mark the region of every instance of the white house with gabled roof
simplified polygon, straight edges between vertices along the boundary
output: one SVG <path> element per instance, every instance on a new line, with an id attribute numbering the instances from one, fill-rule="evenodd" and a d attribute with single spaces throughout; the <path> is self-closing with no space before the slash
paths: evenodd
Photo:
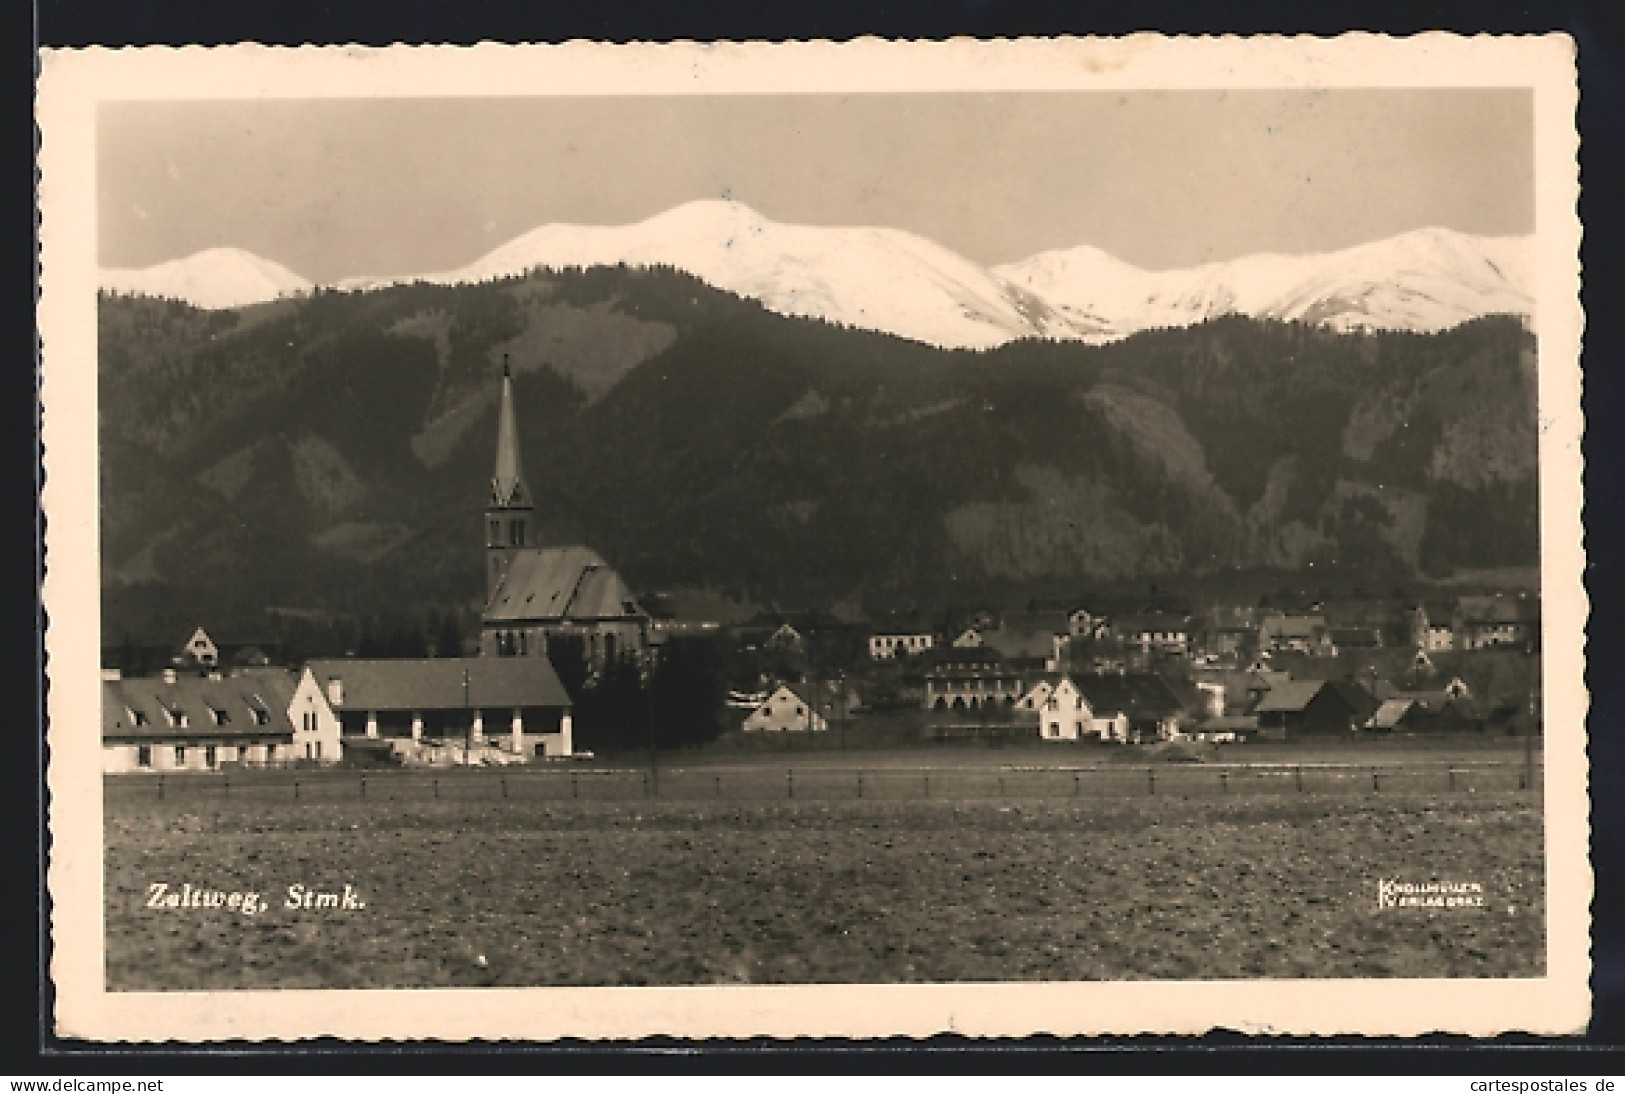
<path id="1" fill-rule="evenodd" d="M 742 729 L 748 732 L 768 731 L 781 732 L 823 731 L 828 729 L 827 721 L 814 706 L 786 685 L 780 685 L 743 720 Z"/>

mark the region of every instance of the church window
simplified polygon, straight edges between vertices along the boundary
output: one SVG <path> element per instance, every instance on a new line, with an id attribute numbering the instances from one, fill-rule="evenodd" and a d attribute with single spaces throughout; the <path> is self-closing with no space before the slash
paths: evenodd
<path id="1" fill-rule="evenodd" d="M 489 540 L 491 544 L 496 545 L 500 540 L 500 521 L 494 519 L 489 522 Z"/>
<path id="2" fill-rule="evenodd" d="M 523 546 L 524 542 L 524 521 L 517 519 L 510 522 L 510 546 Z"/>

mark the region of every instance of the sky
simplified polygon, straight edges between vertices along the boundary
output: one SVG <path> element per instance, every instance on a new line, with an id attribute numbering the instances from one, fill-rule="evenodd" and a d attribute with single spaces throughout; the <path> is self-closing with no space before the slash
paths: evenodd
<path id="1" fill-rule="evenodd" d="M 98 120 L 98 247 L 103 267 L 141 267 L 221 246 L 244 248 L 320 283 L 356 275 L 422 274 L 462 266 L 525 231 L 549 222 L 625 225 L 695 199 L 732 198 L 787 224 L 888 226 L 917 233 L 986 265 L 1019 260 L 1041 251 L 1090 244 L 1145 269 L 1177 268 L 1264 251 L 1299 253 L 1332 250 L 1431 225 L 1491 236 L 1534 231 L 1532 93 L 1518 89 L 834 94 L 377 100 L 285 100 L 103 103 Z"/>

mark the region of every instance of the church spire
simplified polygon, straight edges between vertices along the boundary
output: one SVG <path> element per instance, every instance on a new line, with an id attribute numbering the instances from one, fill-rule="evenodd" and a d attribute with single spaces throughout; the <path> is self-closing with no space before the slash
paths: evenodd
<path id="1" fill-rule="evenodd" d="M 504 359 L 495 467 L 491 484 L 491 496 L 486 508 L 487 600 L 494 596 L 518 554 L 531 548 L 534 542 L 533 505 L 522 471 L 511 374 L 506 355 Z"/>
<path id="2" fill-rule="evenodd" d="M 523 477 L 513 396 L 513 385 L 507 354 L 504 354 L 503 373 L 495 467 L 492 482 L 492 504 L 501 507 L 530 507 L 530 496 Z"/>

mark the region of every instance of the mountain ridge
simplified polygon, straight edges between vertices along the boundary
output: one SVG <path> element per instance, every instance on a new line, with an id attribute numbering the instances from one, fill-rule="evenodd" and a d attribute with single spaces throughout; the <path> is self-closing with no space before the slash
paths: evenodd
<path id="1" fill-rule="evenodd" d="M 988 349 L 1026 338 L 1105 344 L 1146 329 L 1188 325 L 1228 314 L 1316 323 L 1339 330 L 1443 330 L 1489 314 L 1529 315 L 1533 308 L 1531 240 L 1527 237 L 1476 237 L 1435 226 L 1324 254 L 1260 254 L 1178 270 L 1144 271 L 1089 245 L 1042 252 L 1018 262 L 985 267 L 919 235 L 886 227 L 819 227 L 777 223 L 736 201 L 697 201 L 680 205 L 635 224 L 615 226 L 551 224 L 532 229 L 460 268 L 427 274 L 350 277 L 329 288 L 362 293 L 409 283 L 460 285 L 521 276 L 530 270 L 625 266 L 681 269 L 712 286 L 753 299 L 777 314 L 886 333 L 942 348 Z M 290 270 L 240 250 L 218 249 L 143 270 L 103 271 L 103 289 L 181 299 L 205 308 L 230 308 L 318 288 Z"/>
<path id="2" fill-rule="evenodd" d="M 787 317 L 676 271 L 598 268 L 463 286 L 408 285 L 213 312 L 133 296 L 101 299 L 98 351 L 104 617 L 110 633 L 150 634 L 263 614 L 267 604 L 315 618 L 357 617 L 402 604 L 468 612 L 480 589 L 481 504 L 488 495 L 497 389 L 505 357 L 511 361 L 528 474 L 545 543 L 589 543 L 639 589 L 705 589 L 750 603 L 813 606 L 858 602 L 874 611 L 961 598 L 996 602 L 1017 585 L 1047 596 L 1212 580 L 1256 568 L 1312 580 L 1347 572 L 1378 587 L 1474 568 L 1538 563 L 1534 340 L 1517 321 L 1484 318 L 1438 334 L 1347 335 L 1305 323 L 1228 317 L 1099 345 L 1022 340 L 984 351 L 941 350 L 886 335 Z"/>

